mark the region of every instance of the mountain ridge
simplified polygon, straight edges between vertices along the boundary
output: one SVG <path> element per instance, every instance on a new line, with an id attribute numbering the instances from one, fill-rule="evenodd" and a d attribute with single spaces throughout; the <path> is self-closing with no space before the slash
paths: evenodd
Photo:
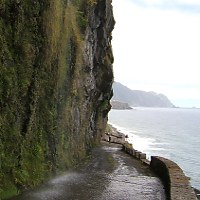
<path id="1" fill-rule="evenodd" d="M 139 106 L 146 107 L 161 107 L 172 108 L 176 106 L 168 99 L 168 97 L 163 94 L 157 93 L 152 91 L 148 92 L 139 90 L 132 90 L 126 86 L 118 82 L 114 82 L 113 84 L 113 88 L 114 94 L 112 100 L 120 101 L 121 102 L 125 102 L 132 106 L 137 107 L 141 107 Z"/>

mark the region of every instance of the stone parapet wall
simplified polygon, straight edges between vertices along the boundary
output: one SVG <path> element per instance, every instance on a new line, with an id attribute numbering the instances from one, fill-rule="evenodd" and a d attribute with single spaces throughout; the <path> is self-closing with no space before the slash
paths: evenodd
<path id="1" fill-rule="evenodd" d="M 112 142 L 110 143 L 123 144 L 125 141 L 125 137 L 124 135 L 117 132 L 114 132 L 110 133 L 105 133 L 104 136 L 103 134 L 101 139 L 105 141 Z"/>
<path id="2" fill-rule="evenodd" d="M 173 200 L 197 200 L 197 198 L 194 190 L 191 186 L 189 180 L 189 178 L 185 176 L 184 172 L 182 170 L 177 164 L 170 160 L 162 157 L 152 156 L 151 159 L 150 166 L 155 173 L 161 178 L 165 186 L 168 199 Z"/>
<path id="3" fill-rule="evenodd" d="M 150 165 L 150 161 L 146 159 L 146 154 L 137 150 L 132 147 L 132 144 L 131 144 L 127 142 L 126 141 L 123 145 L 123 150 L 135 158 L 139 159 L 140 160 L 145 164 Z"/>
<path id="4" fill-rule="evenodd" d="M 162 157 L 152 156 L 151 159 L 151 163 L 150 161 L 146 159 L 146 154 L 142 152 L 135 150 L 132 146 L 132 145 L 127 142 L 123 143 L 123 150 L 135 158 L 140 160 L 145 164 L 149 165 L 151 168 L 159 177 L 162 180 L 165 187 L 167 198 L 169 200 L 197 200 L 197 198 L 194 190 L 191 186 L 189 180 L 189 178 L 185 176 L 184 172 L 182 170 L 177 164 L 170 160 Z"/>

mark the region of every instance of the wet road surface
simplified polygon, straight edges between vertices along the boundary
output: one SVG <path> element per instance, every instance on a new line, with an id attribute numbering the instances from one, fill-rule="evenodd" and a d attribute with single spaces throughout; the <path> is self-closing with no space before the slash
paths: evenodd
<path id="1" fill-rule="evenodd" d="M 73 171 L 69 171 L 49 181 L 45 184 L 31 191 L 27 192 L 20 196 L 11 199 L 13 200 L 166 200 L 162 183 L 149 169 L 148 167 L 144 165 L 139 161 L 133 158 L 122 151 L 120 146 L 112 145 L 105 145 L 105 144 L 100 147 L 93 150 L 91 162 L 85 166 Z"/>

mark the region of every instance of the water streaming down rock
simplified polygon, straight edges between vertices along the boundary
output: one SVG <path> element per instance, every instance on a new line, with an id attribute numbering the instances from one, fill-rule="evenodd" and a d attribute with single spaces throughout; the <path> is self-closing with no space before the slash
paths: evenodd
<path id="1" fill-rule="evenodd" d="M 111 34 L 114 24 L 111 1 L 107 0 L 90 1 L 84 0 L 76 1 L 60 0 L 33 1 L 0 1 L 0 118 L 0 198 L 5 198 L 17 194 L 19 190 L 36 186 L 53 173 L 73 166 L 85 156 L 94 144 L 99 142 L 101 132 L 105 130 L 105 125 L 107 121 L 107 113 L 110 108 L 109 101 L 112 95 L 112 85 L 113 77 L 112 66 L 113 60 L 111 42 Z"/>

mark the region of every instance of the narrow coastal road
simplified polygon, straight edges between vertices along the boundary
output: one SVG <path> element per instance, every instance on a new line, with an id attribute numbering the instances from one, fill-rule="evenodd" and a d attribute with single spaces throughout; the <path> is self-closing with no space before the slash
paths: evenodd
<path id="1" fill-rule="evenodd" d="M 139 161 L 131 157 L 122 151 L 120 146 L 104 144 L 102 146 L 93 150 L 92 155 L 92 160 L 86 166 L 76 170 L 67 172 L 66 173 L 51 180 L 39 188 L 32 191 L 27 192 L 20 196 L 12 199 L 13 200 L 165 200 L 165 193 L 161 181 L 151 172 L 147 166 L 145 166 Z"/>

